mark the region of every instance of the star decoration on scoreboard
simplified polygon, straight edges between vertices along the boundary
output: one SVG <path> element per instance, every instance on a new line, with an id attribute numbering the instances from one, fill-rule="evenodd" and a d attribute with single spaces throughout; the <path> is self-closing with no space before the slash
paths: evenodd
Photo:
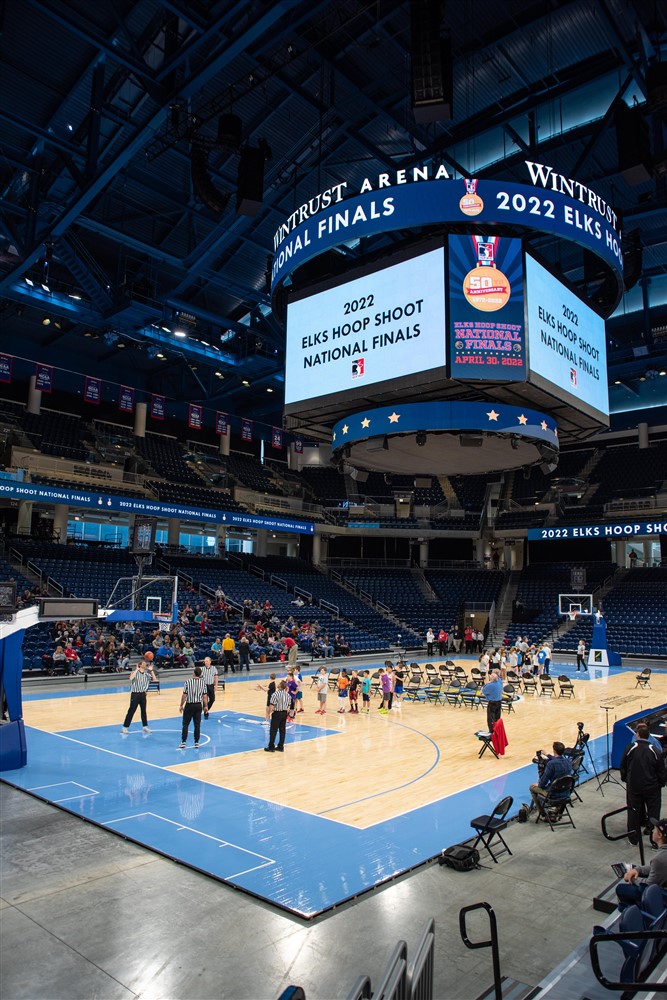
<path id="1" fill-rule="evenodd" d="M 389 415 L 388 419 L 390 423 L 398 423 L 398 422 L 400 418 L 400 414 L 398 414 L 394 411 Z"/>
<path id="2" fill-rule="evenodd" d="M 527 425 L 528 419 L 523 413 L 518 417 L 518 423 L 521 425 Z"/>
<path id="3" fill-rule="evenodd" d="M 490 422 L 491 421 L 497 422 L 499 417 L 499 413 L 497 413 L 493 408 L 491 411 L 487 411 L 487 416 Z"/>
<path id="4" fill-rule="evenodd" d="M 366 417 L 361 422 L 361 424 L 362 428 L 367 429 L 370 425 L 371 422 L 370 419 Z"/>

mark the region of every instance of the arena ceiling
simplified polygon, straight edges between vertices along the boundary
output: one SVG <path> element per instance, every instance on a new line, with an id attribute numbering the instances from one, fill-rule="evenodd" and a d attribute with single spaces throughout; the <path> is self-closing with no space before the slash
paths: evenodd
<path id="1" fill-rule="evenodd" d="M 642 0 L 500 0 L 443 4 L 440 31 L 452 50 L 453 112 L 451 119 L 418 125 L 412 109 L 410 5 L 406 0 L 98 0 L 4 0 L 0 76 L 0 310 L 3 351 L 165 395 L 175 403 L 192 401 L 273 423 L 281 421 L 285 333 L 271 312 L 268 277 L 274 232 L 295 208 L 323 189 L 345 181 L 355 190 L 366 176 L 429 162 L 459 175 L 525 181 L 524 159 L 541 162 L 590 186 L 616 207 L 623 219 L 628 290 L 608 329 L 612 410 L 667 403 L 667 295 L 667 152 L 665 148 L 667 35 L 664 5 Z M 574 247 L 571 251 L 542 237 L 534 246 L 569 278 L 604 303 L 605 281 Z M 254 217 L 236 212 L 239 169 L 245 147 L 263 151 L 263 201 Z M 360 255 L 391 249 L 400 233 L 355 243 L 305 268 L 308 281 L 357 263 Z M 241 120 L 240 142 L 229 134 L 229 114 Z M 635 112 L 630 123 L 617 124 L 622 105 Z M 619 143 L 630 155 L 631 165 L 619 161 Z M 651 149 L 640 149 L 644 133 Z"/>

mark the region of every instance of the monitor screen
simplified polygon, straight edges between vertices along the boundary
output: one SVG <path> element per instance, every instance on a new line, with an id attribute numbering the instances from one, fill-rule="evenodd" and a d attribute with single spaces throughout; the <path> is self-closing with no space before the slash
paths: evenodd
<path id="1" fill-rule="evenodd" d="M 450 373 L 453 379 L 507 381 L 523 381 L 526 377 L 522 249 L 521 240 L 514 238 L 472 234 L 449 236 Z"/>
<path id="2" fill-rule="evenodd" d="M 389 264 L 332 287 L 295 297 L 288 303 L 285 390 L 285 406 L 332 395 L 349 394 L 350 399 L 364 395 L 367 388 L 446 365 L 444 248 L 438 247 L 409 258 Z"/>
<path id="3" fill-rule="evenodd" d="M 528 335 L 529 381 L 539 387 L 548 391 L 573 407 L 606 424 L 609 419 L 609 398 L 607 374 L 605 322 L 598 314 L 563 283 L 532 257 L 526 254 L 526 290 Z"/>

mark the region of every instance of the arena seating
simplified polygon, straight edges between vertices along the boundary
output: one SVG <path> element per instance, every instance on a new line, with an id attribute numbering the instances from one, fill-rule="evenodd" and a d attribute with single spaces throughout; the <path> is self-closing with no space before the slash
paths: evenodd
<path id="1" fill-rule="evenodd" d="M 24 410 L 19 416 L 21 426 L 33 444 L 44 455 L 62 456 L 77 461 L 86 461 L 90 456 L 90 451 L 82 443 L 82 423 L 79 417 L 50 410 L 44 410 L 39 414 L 33 414 Z"/>
<path id="2" fill-rule="evenodd" d="M 182 447 L 176 439 L 156 434 L 147 433 L 144 438 L 135 437 L 135 446 L 138 454 L 146 460 L 158 475 L 171 482 L 190 484 L 197 486 L 202 486 L 203 480 L 196 472 L 187 465 L 184 459 Z"/>
<path id="3" fill-rule="evenodd" d="M 244 487 L 262 493 L 277 495 L 282 495 L 283 491 L 261 462 L 252 456 L 235 453 L 230 453 L 226 461 L 227 472 Z"/>
<path id="4" fill-rule="evenodd" d="M 180 483 L 173 483 L 156 480 L 146 480 L 146 485 L 150 487 L 160 501 L 180 503 L 194 506 L 235 511 L 241 511 L 246 509 L 243 505 L 234 500 L 229 491 L 206 486 L 201 483 L 197 485 L 187 485 Z"/>

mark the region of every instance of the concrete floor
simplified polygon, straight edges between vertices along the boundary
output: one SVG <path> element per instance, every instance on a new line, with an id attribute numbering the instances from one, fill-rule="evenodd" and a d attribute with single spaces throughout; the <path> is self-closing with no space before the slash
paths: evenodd
<path id="1" fill-rule="evenodd" d="M 188 1000 L 274 1000 L 289 982 L 303 986 L 308 1000 L 332 1000 L 345 997 L 359 974 L 367 974 L 377 987 L 393 944 L 402 938 L 413 955 L 425 921 L 433 915 L 436 927 L 435 997 L 444 1000 L 472 1000 L 492 984 L 491 951 L 467 951 L 458 932 L 458 911 L 463 905 L 484 900 L 492 905 L 498 918 L 502 973 L 524 983 L 535 985 L 599 923 L 601 915 L 592 909 L 592 898 L 613 880 L 610 862 L 634 857 L 625 845 L 607 842 L 600 833 L 600 815 L 624 803 L 624 788 L 605 783 L 603 799 L 594 780 L 583 787 L 574 815 L 578 829 L 512 824 L 506 835 L 513 853 L 494 865 L 483 851 L 483 870 L 460 874 L 432 864 L 308 924 L 78 819 L 0 783 L 1 882 L 0 992 L 4 1000 L 154 998 Z M 470 936 L 487 937 L 483 921 L 470 921 Z"/>

